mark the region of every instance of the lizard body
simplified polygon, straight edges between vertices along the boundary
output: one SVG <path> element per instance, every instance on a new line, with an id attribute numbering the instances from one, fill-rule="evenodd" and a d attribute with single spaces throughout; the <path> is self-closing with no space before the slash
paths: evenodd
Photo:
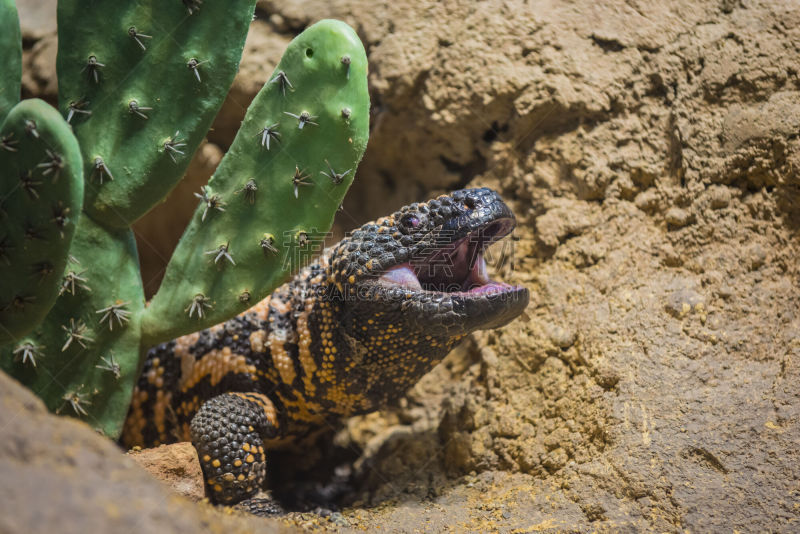
<path id="1" fill-rule="evenodd" d="M 263 484 L 266 472 L 265 449 L 298 442 L 315 430 L 349 416 L 373 411 L 401 396 L 473 330 L 500 327 L 521 314 L 528 302 L 528 289 L 489 280 L 482 254 L 486 246 L 510 233 L 515 223 L 514 215 L 495 192 L 486 188 L 460 190 L 425 202 L 410 204 L 393 214 L 357 229 L 261 302 L 240 315 L 215 327 L 151 348 L 135 391 L 122 436 L 123 444 L 148 446 L 191 439 L 198 452 L 209 495 L 217 502 L 230 504 L 252 496 Z"/>

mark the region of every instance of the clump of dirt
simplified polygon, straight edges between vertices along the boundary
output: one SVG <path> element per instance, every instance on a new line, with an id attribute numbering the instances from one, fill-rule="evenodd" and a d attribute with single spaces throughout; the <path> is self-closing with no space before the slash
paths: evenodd
<path id="1" fill-rule="evenodd" d="M 202 501 L 205 497 L 205 486 L 201 468 L 196 450 L 190 442 L 181 442 L 170 446 L 164 445 L 155 448 L 143 449 L 138 448 L 128 451 L 128 455 L 149 473 L 169 486 L 177 493 L 193 501 Z"/>
<path id="2" fill-rule="evenodd" d="M 481 2 L 262 0 L 233 92 L 208 138 L 223 148 L 229 143 L 248 102 L 267 79 L 286 41 L 317 18 L 342 18 L 357 29 L 369 52 L 372 117 L 371 142 L 338 224 L 345 229 L 441 191 L 466 186 L 493 186 L 512 206 L 519 219 L 512 248 L 496 246 L 492 261 L 497 277 L 531 288 L 532 302 L 526 315 L 502 330 L 474 334 L 394 407 L 349 421 L 315 451 L 316 463 L 304 473 L 321 500 L 342 506 L 341 524 L 361 529 L 506 531 L 619 530 L 695 531 L 744 530 L 793 531 L 800 521 L 800 393 L 800 285 L 798 279 L 800 212 L 800 11 L 780 0 L 738 0 L 535 3 L 519 0 Z M 304 456 L 274 482 L 290 494 Z M 26 52 L 31 62 L 46 56 L 47 42 Z M 32 75 L 30 85 L 46 86 L 47 77 Z M 142 224 L 164 228 L 157 218 Z"/>

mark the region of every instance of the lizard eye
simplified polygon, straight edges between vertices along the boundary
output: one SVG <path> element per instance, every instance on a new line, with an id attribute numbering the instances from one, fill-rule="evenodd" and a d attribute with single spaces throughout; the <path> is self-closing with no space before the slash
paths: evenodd
<path id="1" fill-rule="evenodd" d="M 401 219 L 401 223 L 404 227 L 409 228 L 415 228 L 419 226 L 420 222 L 419 218 L 413 214 L 405 214 Z"/>

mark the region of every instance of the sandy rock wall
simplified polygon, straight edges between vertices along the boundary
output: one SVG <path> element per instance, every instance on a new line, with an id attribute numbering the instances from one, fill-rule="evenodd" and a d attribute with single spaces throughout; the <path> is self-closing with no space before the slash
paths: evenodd
<path id="1" fill-rule="evenodd" d="M 374 121 L 370 147 L 347 207 L 365 206 L 365 218 L 387 211 L 376 198 L 395 206 L 436 191 L 469 184 L 495 186 L 513 203 L 520 220 L 513 257 L 500 258 L 499 273 L 534 290 L 528 317 L 501 332 L 481 333 L 413 391 L 405 404 L 385 416 L 351 423 L 347 437 L 367 451 L 358 464 L 364 502 L 380 503 L 406 493 L 431 496 L 446 507 L 434 515 L 476 526 L 493 517 L 464 486 L 484 492 L 505 489 L 517 505 L 499 514 L 494 526 L 525 528 L 533 511 L 555 528 L 649 528 L 668 531 L 729 528 L 790 530 L 797 525 L 798 432 L 798 315 L 797 254 L 800 11 L 787 2 L 400 2 L 261 2 L 265 12 L 294 28 L 322 16 L 340 17 L 357 27 L 370 53 Z M 379 516 L 391 523 L 399 514 L 395 508 Z"/>

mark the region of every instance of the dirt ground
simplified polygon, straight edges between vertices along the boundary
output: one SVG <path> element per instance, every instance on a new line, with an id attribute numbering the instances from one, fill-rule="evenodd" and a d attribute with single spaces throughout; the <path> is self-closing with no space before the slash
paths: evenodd
<path id="1" fill-rule="evenodd" d="M 413 532 L 756 531 L 792 532 L 800 529 L 800 252 L 800 4 L 794 0 L 559 1 L 285 0 L 260 2 L 235 85 L 183 188 L 138 225 L 146 279 L 152 290 L 182 224 L 180 210 L 194 205 L 188 191 L 207 177 L 232 138 L 250 99 L 265 81 L 288 41 L 308 24 L 326 16 L 345 20 L 358 30 L 369 55 L 372 120 L 370 144 L 337 226 L 344 230 L 410 202 L 462 186 L 493 186 L 510 203 L 519 219 L 512 246 L 495 246 L 493 268 L 499 278 L 530 287 L 533 299 L 526 315 L 502 330 L 474 334 L 394 407 L 349 421 L 310 454 L 276 462 L 272 490 L 288 503 L 297 494 L 340 510 L 322 529 Z M 53 35 L 29 33 L 25 85 L 28 94 L 55 95 L 47 58 L 54 53 Z M 306 515 L 294 513 L 285 521 L 302 524 Z"/>

